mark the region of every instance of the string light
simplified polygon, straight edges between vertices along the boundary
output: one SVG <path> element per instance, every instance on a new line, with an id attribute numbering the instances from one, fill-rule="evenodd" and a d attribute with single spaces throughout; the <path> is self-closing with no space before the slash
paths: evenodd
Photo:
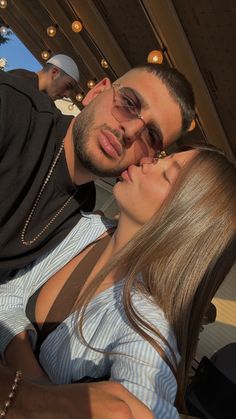
<path id="1" fill-rule="evenodd" d="M 0 60 L 0 69 L 3 69 L 7 64 L 7 60 L 5 58 L 1 57 Z"/>
<path id="2" fill-rule="evenodd" d="M 154 51 L 151 51 L 148 55 L 147 59 L 148 63 L 156 63 L 161 64 L 163 61 L 163 53 L 161 51 L 157 50 L 152 50 Z"/>
<path id="3" fill-rule="evenodd" d="M 84 96 L 83 95 L 82 93 L 78 93 L 76 96 L 76 100 L 80 102 L 82 101 Z"/>
<path id="4" fill-rule="evenodd" d="M 82 30 L 83 26 L 81 22 L 79 21 L 74 21 L 72 24 L 72 30 L 75 32 L 80 32 Z"/>
<path id="5" fill-rule="evenodd" d="M 5 26 L 1 26 L 0 29 L 1 36 L 2 35 L 6 35 L 8 30 L 9 29 Z"/>
<path id="6" fill-rule="evenodd" d="M 0 0 L 0 8 L 4 9 L 5 8 L 7 7 L 7 0 Z"/>
<path id="7" fill-rule="evenodd" d="M 68 109 L 72 111 L 74 107 L 74 104 L 69 104 L 68 107 Z"/>
<path id="8" fill-rule="evenodd" d="M 104 68 L 108 68 L 109 66 L 107 61 L 103 58 L 101 61 L 101 66 Z"/>
<path id="9" fill-rule="evenodd" d="M 50 26 L 47 28 L 47 32 L 48 36 L 53 37 L 55 36 L 57 32 L 57 28 L 54 26 Z"/>
<path id="10" fill-rule="evenodd" d="M 48 60 L 50 55 L 49 51 L 46 50 L 42 52 L 41 55 L 42 59 L 47 60 Z"/>
<path id="11" fill-rule="evenodd" d="M 191 131 L 195 129 L 196 125 L 196 123 L 194 119 L 193 119 L 188 130 L 189 131 Z"/>
<path id="12" fill-rule="evenodd" d="M 94 80 L 89 80 L 87 83 L 87 87 L 90 89 L 92 89 L 95 85 L 96 84 Z"/>

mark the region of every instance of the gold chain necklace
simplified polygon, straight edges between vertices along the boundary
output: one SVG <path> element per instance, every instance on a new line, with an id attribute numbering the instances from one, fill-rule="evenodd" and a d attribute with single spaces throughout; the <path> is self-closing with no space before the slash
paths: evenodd
<path id="1" fill-rule="evenodd" d="M 31 221 L 40 200 L 45 188 L 49 181 L 60 156 L 64 147 L 64 142 L 63 142 L 51 166 L 44 182 L 36 199 L 29 215 L 26 221 L 22 230 L 21 237 L 21 241 L 23 245 L 28 246 L 32 244 L 47 230 L 69 203 L 73 198 L 76 195 L 77 191 L 74 192 L 66 201 L 57 212 L 38 234 L 30 240 L 26 240 L 25 237 L 30 221 Z"/>

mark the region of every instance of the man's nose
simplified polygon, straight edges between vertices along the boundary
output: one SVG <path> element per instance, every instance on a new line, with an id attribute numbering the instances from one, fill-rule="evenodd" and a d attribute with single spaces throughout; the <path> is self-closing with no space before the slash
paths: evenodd
<path id="1" fill-rule="evenodd" d="M 126 121 L 122 121 L 121 124 L 122 128 L 124 132 L 125 138 L 130 141 L 133 142 L 137 139 L 143 130 L 145 126 L 142 120 L 142 119 L 137 118 L 135 119 L 128 120 Z"/>

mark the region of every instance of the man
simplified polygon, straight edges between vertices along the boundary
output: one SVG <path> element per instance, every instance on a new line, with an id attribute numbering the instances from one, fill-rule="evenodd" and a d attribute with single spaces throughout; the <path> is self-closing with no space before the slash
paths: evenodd
<path id="1" fill-rule="evenodd" d="M 62 99 L 64 97 L 69 97 L 74 88 L 79 80 L 79 71 L 77 66 L 73 59 L 66 55 L 59 54 L 54 56 L 47 61 L 45 66 L 39 71 L 35 73 L 24 69 L 18 69 L 12 70 L 8 72 L 17 76 L 25 77 L 37 88 L 41 91 L 46 92 L 50 96 L 52 100 Z"/>
<path id="2" fill-rule="evenodd" d="M 175 70 L 155 65 L 148 65 L 129 71 L 112 85 L 109 79 L 105 78 L 89 91 L 84 100 L 85 107 L 77 117 L 73 118 L 63 115 L 53 107 L 47 97 L 20 80 L 3 72 L 0 73 L 1 122 L 0 145 L 1 164 L 0 169 L 1 186 L 0 190 L 1 214 L 0 237 L 0 260 L 1 280 L 9 279 L 10 273 L 27 265 L 60 242 L 74 226 L 79 218 L 79 209 L 92 210 L 94 206 L 94 186 L 92 181 L 99 176 L 117 176 L 131 164 L 137 164 L 142 157 L 155 155 L 189 128 L 193 117 L 194 98 L 189 84 L 184 77 Z"/>
<path id="3" fill-rule="evenodd" d="M 9 279 L 9 272 L 23 267 L 60 242 L 78 221 L 80 208 L 90 210 L 94 206 L 92 181 L 99 176 L 116 176 L 131 164 L 137 164 L 144 156 L 153 156 L 189 129 L 194 113 L 194 100 L 191 88 L 183 76 L 173 69 L 169 69 L 156 65 L 147 65 L 128 72 L 113 84 L 106 78 L 99 82 L 85 97 L 83 110 L 75 119 L 62 115 L 53 107 L 47 96 L 31 88 L 16 77 L 0 72 L 0 97 L 1 101 L 0 118 L 0 153 L 1 159 L 0 170 L 1 184 L 0 191 L 1 213 L 0 236 L 0 264 L 2 271 L 1 280 Z M 19 385 L 7 413 L 9 418 L 39 418 L 43 415 L 49 418 L 88 418 L 99 419 L 112 418 L 127 419 L 152 418 L 151 412 L 119 383 L 82 383 L 65 386 L 47 386 L 39 385 L 23 380 Z M 6 405 L 15 375 L 0 365 L 0 408 Z"/>

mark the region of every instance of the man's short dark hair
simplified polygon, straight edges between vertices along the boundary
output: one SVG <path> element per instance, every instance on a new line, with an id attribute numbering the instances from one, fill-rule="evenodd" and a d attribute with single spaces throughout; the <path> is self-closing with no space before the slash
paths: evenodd
<path id="1" fill-rule="evenodd" d="M 57 67 L 57 68 L 61 77 L 62 76 L 66 75 L 66 73 L 64 71 L 53 64 L 49 63 L 46 63 L 44 67 L 43 67 L 41 71 L 45 73 L 49 72 L 52 67 Z"/>
<path id="2" fill-rule="evenodd" d="M 155 75 L 163 82 L 167 88 L 170 94 L 175 101 L 179 106 L 181 111 L 182 119 L 182 129 L 180 135 L 186 133 L 191 123 L 195 116 L 194 105 L 195 107 L 195 100 L 193 90 L 191 85 L 184 75 L 174 68 L 168 67 L 164 65 L 148 63 L 135 67 L 135 69 L 142 69 Z"/>

